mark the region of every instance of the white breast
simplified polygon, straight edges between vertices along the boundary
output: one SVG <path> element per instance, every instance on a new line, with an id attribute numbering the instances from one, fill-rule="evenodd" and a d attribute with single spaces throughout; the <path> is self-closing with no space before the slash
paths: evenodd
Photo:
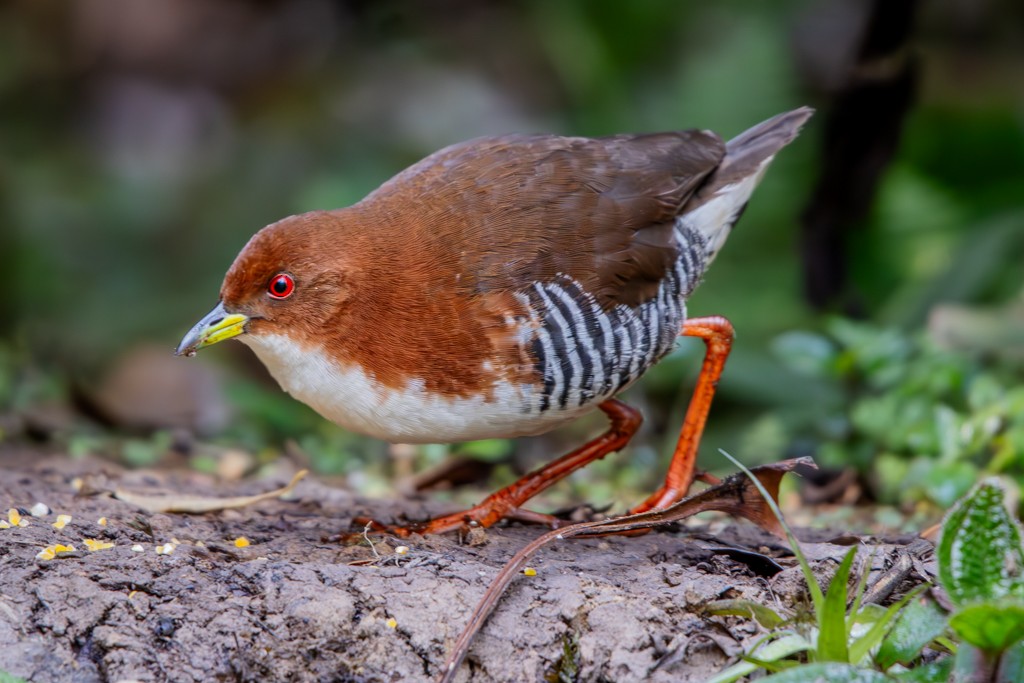
<path id="1" fill-rule="evenodd" d="M 285 391 L 311 407 L 324 417 L 348 430 L 399 443 L 444 443 L 490 438 L 506 438 L 543 433 L 593 410 L 595 406 L 590 404 L 574 409 L 539 414 L 524 408 L 535 403 L 534 388 L 528 385 L 514 385 L 505 381 L 496 382 L 490 397 L 447 398 L 428 393 L 421 380 L 411 379 L 405 388 L 397 390 L 382 385 L 356 365 L 343 366 L 329 359 L 320 348 L 307 348 L 282 335 L 248 334 L 238 337 L 253 350 Z"/>

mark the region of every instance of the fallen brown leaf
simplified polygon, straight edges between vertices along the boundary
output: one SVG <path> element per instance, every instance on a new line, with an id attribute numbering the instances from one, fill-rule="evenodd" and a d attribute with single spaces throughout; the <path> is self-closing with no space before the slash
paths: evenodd
<path id="1" fill-rule="evenodd" d="M 113 497 L 124 502 L 154 513 L 171 512 L 199 514 L 219 510 L 243 507 L 290 493 L 299 482 L 308 474 L 308 470 L 300 470 L 293 477 L 289 484 L 276 490 L 254 495 L 222 498 L 172 493 L 148 494 L 139 494 L 119 489 L 115 490 Z"/>

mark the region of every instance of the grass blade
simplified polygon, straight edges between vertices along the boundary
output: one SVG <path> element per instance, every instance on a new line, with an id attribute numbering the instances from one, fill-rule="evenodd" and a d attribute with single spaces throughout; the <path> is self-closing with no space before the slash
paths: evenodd
<path id="1" fill-rule="evenodd" d="M 823 609 L 817 613 L 819 629 L 817 656 L 818 661 L 849 662 L 848 635 L 846 616 L 846 606 L 848 595 L 848 584 L 850 571 L 858 549 L 854 547 L 848 551 L 831 581 L 824 599 Z"/>

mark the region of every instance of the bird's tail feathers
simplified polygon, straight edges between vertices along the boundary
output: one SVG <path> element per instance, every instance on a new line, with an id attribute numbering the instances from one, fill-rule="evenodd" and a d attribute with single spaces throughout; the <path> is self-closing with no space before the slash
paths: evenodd
<path id="1" fill-rule="evenodd" d="M 679 219 L 683 226 L 699 233 L 705 241 L 705 252 L 708 264 L 718 252 L 745 208 L 753 191 L 760 181 L 776 153 L 792 141 L 815 110 L 808 107 L 803 107 L 778 115 L 760 123 L 727 142 L 725 156 L 720 164 L 688 201 Z"/>

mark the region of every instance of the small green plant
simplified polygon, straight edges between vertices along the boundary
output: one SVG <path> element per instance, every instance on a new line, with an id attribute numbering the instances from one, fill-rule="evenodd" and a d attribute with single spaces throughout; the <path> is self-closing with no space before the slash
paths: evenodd
<path id="1" fill-rule="evenodd" d="M 712 679 L 712 683 L 730 683 L 761 669 L 778 672 L 767 680 L 792 681 L 843 680 L 872 681 L 875 673 L 887 680 L 873 665 L 875 654 L 884 647 L 902 610 L 924 590 L 920 587 L 886 609 L 874 604 L 862 604 L 868 571 L 862 570 L 850 601 L 849 581 L 858 548 L 851 548 L 840 564 L 827 589 L 820 586 L 798 541 L 784 520 L 779 509 L 767 492 L 762 490 L 762 495 L 768 502 L 783 528 L 806 581 L 811 598 L 813 618 L 809 623 L 797 615 L 783 612 L 749 601 L 718 601 L 705 606 L 709 614 L 749 614 L 771 632 L 740 662 L 728 668 Z M 736 466 L 749 474 L 744 466 L 723 452 Z"/>
<path id="2" fill-rule="evenodd" d="M 965 683 L 1008 683 L 1024 680 L 1024 546 L 1019 526 L 1007 510 L 1003 486 L 995 479 L 980 483 L 947 514 L 937 552 L 939 583 L 953 609 L 948 612 L 924 595 L 922 586 L 887 608 L 861 604 L 866 574 L 862 573 L 849 608 L 848 580 L 856 550 L 847 553 L 826 591 L 819 586 L 795 538 L 786 526 L 792 548 L 807 580 L 813 609 L 813 623 L 802 625 L 797 617 L 751 603 L 710 603 L 707 610 L 713 614 L 739 614 L 753 617 L 770 632 L 739 662 L 712 679 L 716 683 L 732 682 L 761 669 L 776 673 L 762 680 L 768 683 L 809 683 L 813 681 L 914 681 L 920 683 L 939 683 L 950 680 Z"/>

